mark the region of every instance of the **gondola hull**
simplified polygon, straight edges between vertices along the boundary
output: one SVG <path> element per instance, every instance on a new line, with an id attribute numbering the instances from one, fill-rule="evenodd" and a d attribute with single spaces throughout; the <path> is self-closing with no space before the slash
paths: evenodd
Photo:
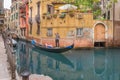
<path id="1" fill-rule="evenodd" d="M 72 49 L 74 46 L 74 44 L 71 45 L 66 47 L 59 48 L 61 47 L 52 48 L 48 48 L 44 46 L 40 45 L 34 45 L 36 49 L 37 48 L 38 48 L 45 51 L 56 53 L 60 53 L 65 52 Z"/>

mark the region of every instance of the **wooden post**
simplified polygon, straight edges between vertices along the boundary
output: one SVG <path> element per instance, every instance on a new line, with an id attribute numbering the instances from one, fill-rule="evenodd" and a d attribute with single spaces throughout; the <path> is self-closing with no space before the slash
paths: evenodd
<path id="1" fill-rule="evenodd" d="M 12 79 L 15 80 L 16 80 L 16 76 L 15 69 L 16 71 L 15 59 L 15 55 L 16 51 L 13 51 L 13 47 L 12 49 L 12 54 L 11 54 L 13 59 L 11 60 L 13 60 L 12 73 Z"/>
<path id="2" fill-rule="evenodd" d="M 30 71 L 29 73 L 29 71 L 25 71 L 21 73 L 22 79 L 23 80 L 29 80 Z"/>

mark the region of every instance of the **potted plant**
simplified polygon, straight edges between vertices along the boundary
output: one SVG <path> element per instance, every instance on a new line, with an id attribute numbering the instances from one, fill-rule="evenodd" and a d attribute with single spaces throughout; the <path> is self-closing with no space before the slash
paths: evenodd
<path id="1" fill-rule="evenodd" d="M 59 18 L 63 18 L 61 19 L 65 18 L 66 14 L 65 13 L 61 13 L 59 17 Z"/>
<path id="2" fill-rule="evenodd" d="M 74 17 L 74 13 L 73 12 L 69 12 L 69 16 L 72 17 Z"/>
<path id="3" fill-rule="evenodd" d="M 47 14 L 48 13 L 43 13 L 42 18 L 45 19 L 45 17 Z"/>
<path id="4" fill-rule="evenodd" d="M 57 18 L 57 14 L 53 14 L 53 17 L 56 18 Z"/>
<path id="5" fill-rule="evenodd" d="M 49 14 L 47 14 L 46 17 L 47 19 L 51 19 L 53 17 Z"/>

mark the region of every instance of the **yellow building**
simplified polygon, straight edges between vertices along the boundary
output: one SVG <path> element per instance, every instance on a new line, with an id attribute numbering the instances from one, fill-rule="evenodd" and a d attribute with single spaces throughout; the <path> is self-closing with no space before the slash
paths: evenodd
<path id="1" fill-rule="evenodd" d="M 106 46 L 109 44 L 105 41 L 109 39 L 109 35 L 112 40 L 111 34 L 112 36 L 112 23 L 111 25 L 110 21 L 99 21 L 93 20 L 93 14 L 88 12 L 89 13 L 82 13 L 76 10 L 72 11 L 64 11 L 59 9 L 60 6 L 65 5 L 65 2 L 61 2 L 60 0 L 59 1 L 55 0 L 35 0 L 31 0 L 29 3 L 29 37 L 34 37 L 37 41 L 38 42 L 42 44 L 48 43 L 49 44 L 55 45 L 54 39 L 55 37 L 55 33 L 59 33 L 60 35 L 60 46 L 64 46 L 69 45 L 74 42 L 75 43 L 75 47 L 87 47 L 102 46 Z"/>
<path id="2" fill-rule="evenodd" d="M 4 21 L 5 28 L 9 30 L 10 28 L 10 9 L 6 9 L 4 10 L 5 14 L 5 23 Z"/>

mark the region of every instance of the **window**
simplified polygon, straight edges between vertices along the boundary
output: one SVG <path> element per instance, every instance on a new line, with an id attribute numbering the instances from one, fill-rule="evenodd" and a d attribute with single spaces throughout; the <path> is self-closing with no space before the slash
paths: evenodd
<path id="1" fill-rule="evenodd" d="M 30 7 L 30 16 L 31 20 L 29 21 L 32 21 L 32 7 Z M 32 34 L 32 24 L 30 24 L 30 34 Z"/>
<path id="2" fill-rule="evenodd" d="M 16 11 L 17 9 L 17 3 L 16 5 Z"/>
<path id="3" fill-rule="evenodd" d="M 12 14 L 11 21 L 13 21 L 13 16 Z"/>
<path id="4" fill-rule="evenodd" d="M 18 13 L 16 13 L 16 19 L 18 19 Z"/>
<path id="5" fill-rule="evenodd" d="M 14 12 L 13 20 L 15 20 L 16 16 L 16 14 Z"/>
<path id="6" fill-rule="evenodd" d="M 50 14 L 53 14 L 54 12 L 54 7 L 51 5 L 47 5 L 47 10 L 49 11 L 46 11 Z"/>
<path id="7" fill-rule="evenodd" d="M 53 31 L 52 28 L 48 28 L 47 31 L 47 36 L 52 36 L 53 35 Z"/>
<path id="8" fill-rule="evenodd" d="M 40 2 L 38 2 L 37 5 L 37 14 L 40 14 Z"/>
<path id="9" fill-rule="evenodd" d="M 3 10 L 0 9 L 0 14 L 4 14 Z"/>
<path id="10" fill-rule="evenodd" d="M 108 16 L 107 18 L 109 21 L 110 17 L 110 11 L 108 11 Z"/>
<path id="11" fill-rule="evenodd" d="M 13 6 L 11 9 L 11 14 L 13 11 Z"/>
<path id="12" fill-rule="evenodd" d="M 32 24 L 30 24 L 30 34 L 32 34 Z"/>
<path id="13" fill-rule="evenodd" d="M 30 7 L 30 16 L 32 19 L 32 7 Z"/>
<path id="14" fill-rule="evenodd" d="M 40 33 L 40 24 L 37 24 L 37 35 L 41 34 Z"/>
<path id="15" fill-rule="evenodd" d="M 105 20 L 106 18 L 106 13 L 103 14 L 104 18 Z"/>
<path id="16" fill-rule="evenodd" d="M 4 22 L 4 20 L 0 20 L 0 24 L 3 24 Z"/>
<path id="17" fill-rule="evenodd" d="M 83 34 L 83 28 L 77 28 L 76 31 L 76 35 L 78 36 L 82 36 Z"/>

